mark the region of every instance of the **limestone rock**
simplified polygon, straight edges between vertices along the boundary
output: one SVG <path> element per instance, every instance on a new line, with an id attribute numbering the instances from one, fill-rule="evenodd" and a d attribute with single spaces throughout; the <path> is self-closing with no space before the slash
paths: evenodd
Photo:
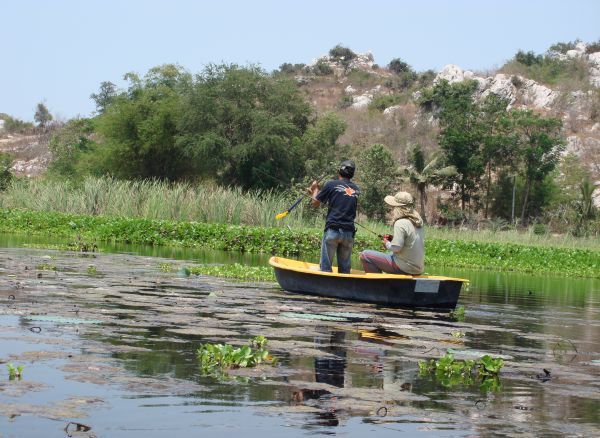
<path id="1" fill-rule="evenodd" d="M 394 105 L 387 108 L 383 111 L 383 115 L 387 117 L 392 117 L 401 107 L 401 105 Z"/>
<path id="2" fill-rule="evenodd" d="M 600 208 L 600 181 L 595 181 L 594 186 L 596 187 L 594 191 L 592 193 L 592 197 L 594 205 L 596 208 Z"/>
<path id="3" fill-rule="evenodd" d="M 461 82 L 465 80 L 465 76 L 463 70 L 459 66 L 452 64 L 448 64 L 438 73 L 434 80 L 434 85 L 442 80 L 446 80 L 451 83 Z"/>
<path id="4" fill-rule="evenodd" d="M 600 52 L 595 52 L 588 55 L 589 71 L 589 78 L 592 85 L 596 87 L 600 87 Z"/>
<path id="5" fill-rule="evenodd" d="M 582 152 L 583 146 L 583 144 L 579 137 L 575 135 L 570 136 L 566 137 L 567 143 L 566 147 L 564 151 L 564 155 L 571 153 L 580 156 Z"/>
<path id="6" fill-rule="evenodd" d="M 522 95 L 524 102 L 538 108 L 549 108 L 558 96 L 558 93 L 547 87 L 538 83 L 534 80 L 521 78 L 523 84 L 521 87 Z"/>
<path id="7" fill-rule="evenodd" d="M 348 85 L 344 90 L 347 95 L 354 95 L 356 93 L 356 89 L 353 88 L 352 85 Z"/>
<path id="8" fill-rule="evenodd" d="M 377 85 L 376 87 L 358 96 L 354 96 L 354 102 L 350 108 L 357 109 L 363 109 L 367 107 L 373 99 L 375 95 L 380 93 L 381 85 Z"/>

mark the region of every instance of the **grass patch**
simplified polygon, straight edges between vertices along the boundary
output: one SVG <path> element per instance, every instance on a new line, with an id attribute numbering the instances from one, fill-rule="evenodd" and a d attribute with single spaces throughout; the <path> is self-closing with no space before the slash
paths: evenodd
<path id="1" fill-rule="evenodd" d="M 190 268 L 190 273 L 197 275 L 206 275 L 218 277 L 233 278 L 248 281 L 259 281 L 264 282 L 275 281 L 275 278 L 273 270 L 270 266 L 250 266 L 234 263 L 235 264 L 223 265 L 211 265 L 209 264 L 197 265 Z"/>

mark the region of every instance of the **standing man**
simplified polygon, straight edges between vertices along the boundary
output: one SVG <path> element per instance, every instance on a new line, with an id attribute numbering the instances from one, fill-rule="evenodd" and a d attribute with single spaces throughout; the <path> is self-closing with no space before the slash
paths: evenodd
<path id="1" fill-rule="evenodd" d="M 314 181 L 309 189 L 312 199 L 312 206 L 317 207 L 323 203 L 328 203 L 328 210 L 324 234 L 321 247 L 320 270 L 326 272 L 332 272 L 332 263 L 333 257 L 337 252 L 338 273 L 349 274 L 351 267 L 351 258 L 355 229 L 354 221 L 356 216 L 358 196 L 360 192 L 359 187 L 350 181 L 355 172 L 355 163 L 349 159 L 341 163 L 338 172 L 338 179 L 329 181 L 319 190 L 318 181 Z"/>

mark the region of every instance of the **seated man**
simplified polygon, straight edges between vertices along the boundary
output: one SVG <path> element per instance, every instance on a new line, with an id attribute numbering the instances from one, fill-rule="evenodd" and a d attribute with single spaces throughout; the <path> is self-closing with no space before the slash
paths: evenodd
<path id="1" fill-rule="evenodd" d="M 421 275 L 424 271 L 424 239 L 423 220 L 415 209 L 413 197 L 408 192 L 399 192 L 392 196 L 388 195 L 384 198 L 385 203 L 392 208 L 393 228 L 393 237 L 391 241 L 384 239 L 383 243 L 390 253 L 386 253 L 370 250 L 366 250 L 360 253 L 360 257 L 365 273 L 379 273 L 384 272 L 398 274 Z"/>

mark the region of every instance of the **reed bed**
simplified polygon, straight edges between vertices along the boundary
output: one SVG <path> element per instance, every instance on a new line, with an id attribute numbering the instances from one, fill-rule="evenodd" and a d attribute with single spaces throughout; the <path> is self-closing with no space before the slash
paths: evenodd
<path id="1" fill-rule="evenodd" d="M 45 179 L 27 180 L 17 180 L 4 192 L 0 193 L 0 208 L 20 208 L 38 211 L 49 211 L 96 216 L 133 217 L 157 220 L 175 220 L 272 227 L 322 226 L 322 219 L 308 211 L 307 203 L 300 204 L 295 211 L 283 220 L 276 220 L 274 215 L 287 209 L 298 194 L 294 193 L 283 194 L 270 191 L 255 191 L 245 192 L 238 188 L 221 187 L 212 185 L 193 185 L 186 183 L 173 184 L 156 180 L 128 181 L 105 178 L 88 177 L 80 183 Z"/>

